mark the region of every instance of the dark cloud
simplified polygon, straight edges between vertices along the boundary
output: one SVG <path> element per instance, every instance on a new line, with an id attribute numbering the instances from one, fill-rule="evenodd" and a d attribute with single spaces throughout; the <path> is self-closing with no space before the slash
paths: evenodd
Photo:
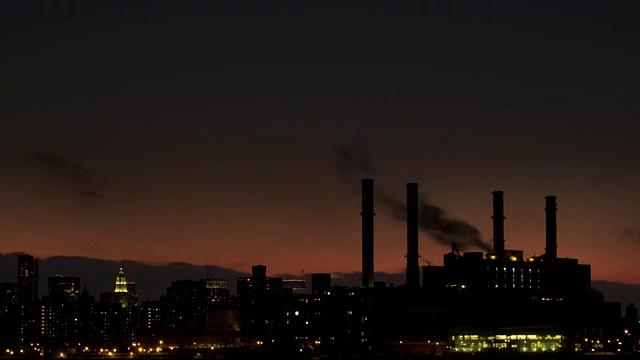
<path id="1" fill-rule="evenodd" d="M 629 228 L 622 231 L 629 237 L 627 238 L 629 238 L 634 241 L 640 243 L 640 227 L 636 227 L 634 228 Z"/>
<path id="2" fill-rule="evenodd" d="M 483 241 L 480 231 L 474 226 L 460 219 L 452 217 L 441 207 L 429 201 L 427 197 L 422 194 L 419 201 L 419 228 L 439 243 L 449 246 L 455 243 L 460 250 L 480 249 L 486 251 L 492 248 Z M 374 167 L 361 150 L 353 150 L 341 147 L 338 151 L 338 174 L 340 178 L 349 184 L 359 184 L 360 179 L 363 174 L 376 174 Z M 376 186 L 376 200 L 398 220 L 406 221 L 407 215 L 405 202 L 392 198 L 384 187 Z"/>
<path id="3" fill-rule="evenodd" d="M 100 197 L 100 193 L 99 195 L 98 192 L 94 191 L 84 191 L 80 193 L 83 197 L 93 198 L 97 198 Z"/>
<path id="4" fill-rule="evenodd" d="M 71 185 L 80 196 L 87 198 L 97 198 L 101 196 L 95 189 L 95 181 L 89 169 L 84 165 L 78 162 L 70 161 L 59 156 L 48 153 L 36 152 L 30 152 L 30 157 L 39 167 L 47 171 L 49 176 L 60 178 Z"/>
<path id="5" fill-rule="evenodd" d="M 92 179 L 88 170 L 85 166 L 79 163 L 66 160 L 58 156 L 52 154 L 37 152 L 31 152 L 31 156 L 42 165 L 61 172 L 71 180 L 84 181 L 91 181 Z"/>

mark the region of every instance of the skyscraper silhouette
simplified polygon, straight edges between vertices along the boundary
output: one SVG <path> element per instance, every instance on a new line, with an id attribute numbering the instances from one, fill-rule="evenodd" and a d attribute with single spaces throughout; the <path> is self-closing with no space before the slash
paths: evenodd
<path id="1" fill-rule="evenodd" d="M 19 302 L 22 304 L 30 304 L 34 303 L 38 295 L 38 260 L 32 255 L 24 254 L 18 256 L 17 276 L 19 293 L 18 294 Z"/>

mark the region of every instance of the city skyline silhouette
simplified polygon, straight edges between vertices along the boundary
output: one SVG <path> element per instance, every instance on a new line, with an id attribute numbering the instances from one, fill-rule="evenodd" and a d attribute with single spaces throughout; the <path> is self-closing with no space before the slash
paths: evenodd
<path id="1" fill-rule="evenodd" d="M 0 354 L 37 356 L 139 354 L 178 349 L 190 355 L 276 354 L 309 357 L 324 355 L 449 355 L 466 352 L 633 353 L 640 350 L 640 328 L 636 305 L 640 304 L 640 167 L 639 37 L 640 2 L 628 0 L 450 2 L 369 0 L 365 3 L 238 1 L 115 1 L 101 2 L 5 0 L 0 2 L 0 68 L 4 69 L 0 89 Z"/>
<path id="2" fill-rule="evenodd" d="M 592 285 L 591 266 L 573 258 L 557 257 L 557 197 L 545 196 L 545 252 L 538 256 L 528 256 L 504 240 L 504 191 L 493 191 L 493 237 L 491 246 L 483 245 L 484 251 L 461 251 L 461 247 L 475 244 L 466 236 L 478 231 L 460 220 L 448 218 L 442 209 L 435 212 L 418 191 L 419 184 L 407 183 L 405 205 L 390 203 L 385 193 L 376 202 L 375 179 L 363 178 L 361 182 L 361 285 L 350 287 L 333 283 L 331 273 L 312 273 L 310 288 L 302 275 L 292 280 L 270 275 L 265 265 L 252 265 L 250 275 L 237 276 L 235 293 L 230 292 L 229 279 L 215 278 L 207 268 L 206 278 L 174 280 L 160 298 L 139 301 L 138 284 L 119 266 L 113 289 L 99 292 L 99 300 L 82 285 L 79 277 L 58 274 L 48 277 L 48 292 L 39 295 L 40 260 L 30 254 L 16 254 L 16 283 L 0 283 L 0 344 L 10 357 L 129 356 L 161 357 L 210 355 L 226 357 L 249 356 L 275 356 L 289 358 L 307 358 L 321 354 L 325 356 L 456 355 L 467 353 L 500 354 L 514 356 L 530 353 L 553 354 L 630 354 L 638 350 L 640 331 L 637 308 L 630 302 L 621 316 L 621 303 L 609 300 Z M 375 277 L 374 268 L 376 203 L 404 213 L 406 228 L 407 263 L 404 282 L 396 284 Z M 438 234 L 441 241 L 450 241 L 451 251 L 443 255 L 443 265 L 424 265 L 420 277 L 418 231 Z M 165 273 L 168 279 L 177 273 Z"/>
<path id="3" fill-rule="evenodd" d="M 155 263 L 187 262 L 245 271 L 252 264 L 267 263 L 274 273 L 358 271 L 358 198 L 335 170 L 342 149 L 363 153 L 374 168 L 376 181 L 392 198 L 402 202 L 404 183 L 417 181 L 424 196 L 452 216 L 475 226 L 486 242 L 491 235 L 490 192 L 506 191 L 505 240 L 518 243 L 528 255 L 541 254 L 545 215 L 538 199 L 551 193 L 559 198 L 559 256 L 574 256 L 594 265 L 594 278 L 640 284 L 634 253 L 638 252 L 638 141 L 636 86 L 638 80 L 637 5 L 623 0 L 610 2 L 585 1 L 578 4 L 497 3 L 485 6 L 468 0 L 460 4 L 371 2 L 365 6 L 317 4 L 214 4 L 197 1 L 186 4 L 92 4 L 85 7 L 67 3 L 5 1 L 1 6 L 3 55 L 0 65 L 9 71 L 0 88 L 0 116 L 3 120 L 0 181 L 6 205 L 1 208 L 1 253 L 24 251 L 42 257 L 65 255 Z M 387 212 L 378 215 L 376 266 L 381 272 L 396 273 L 404 271 L 404 225 Z M 421 259 L 437 264 L 448 246 L 420 236 Z"/>

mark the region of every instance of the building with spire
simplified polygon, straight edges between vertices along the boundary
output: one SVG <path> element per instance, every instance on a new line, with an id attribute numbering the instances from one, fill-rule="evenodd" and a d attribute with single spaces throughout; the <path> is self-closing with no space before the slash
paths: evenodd
<path id="1" fill-rule="evenodd" d="M 128 292 L 127 287 L 127 283 L 126 278 L 123 271 L 123 268 L 120 268 L 119 271 L 118 275 L 116 279 L 115 289 L 114 292 L 117 293 L 126 293 Z"/>
<path id="2" fill-rule="evenodd" d="M 114 302 L 120 302 L 123 307 L 137 306 L 137 302 L 136 283 L 132 281 L 127 281 L 127 280 L 124 274 L 123 268 L 120 268 L 118 275 L 116 279 L 115 287 L 113 296 Z"/>

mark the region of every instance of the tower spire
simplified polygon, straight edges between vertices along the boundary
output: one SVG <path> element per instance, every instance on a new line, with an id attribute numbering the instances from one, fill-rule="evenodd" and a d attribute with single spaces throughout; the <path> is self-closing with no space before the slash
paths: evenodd
<path id="1" fill-rule="evenodd" d="M 124 293 L 128 292 L 127 285 L 127 281 L 123 271 L 123 268 L 120 268 L 119 271 L 118 275 L 116 279 L 115 289 L 114 293 Z"/>

